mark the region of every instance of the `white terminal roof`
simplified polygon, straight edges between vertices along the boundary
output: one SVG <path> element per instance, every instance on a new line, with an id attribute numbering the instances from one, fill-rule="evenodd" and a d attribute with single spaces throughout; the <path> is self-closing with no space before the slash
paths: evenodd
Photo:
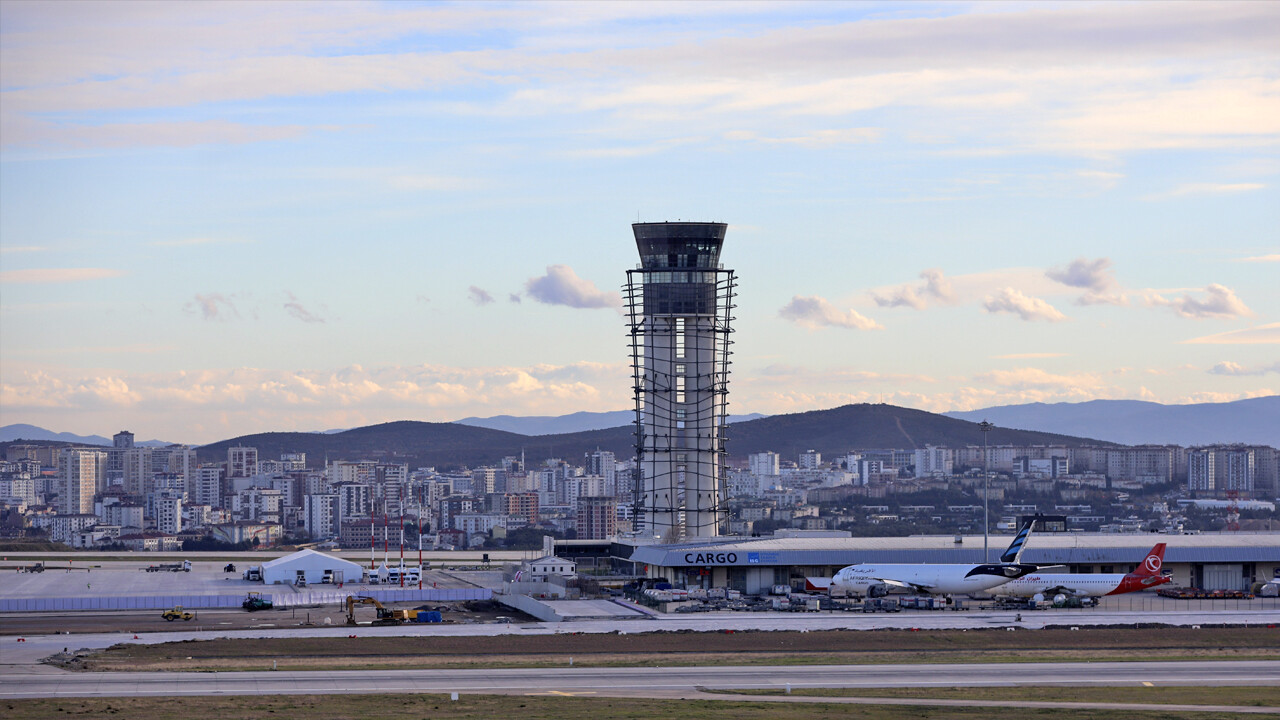
<path id="1" fill-rule="evenodd" d="M 738 538 L 636 547 L 629 560 L 666 567 L 721 565 L 743 566 L 814 565 L 840 566 L 864 562 L 889 563 L 983 563 L 983 536 L 964 535 L 957 544 L 955 534 L 904 537 Z M 1024 562 L 1040 564 L 1136 564 L 1157 542 L 1167 543 L 1165 562 L 1181 563 L 1280 562 L 1280 533 L 1220 533 L 1191 535 L 1084 533 L 1038 533 L 1031 534 L 1022 557 Z M 988 543 L 993 560 L 1012 541 L 1012 534 L 992 535 Z"/>

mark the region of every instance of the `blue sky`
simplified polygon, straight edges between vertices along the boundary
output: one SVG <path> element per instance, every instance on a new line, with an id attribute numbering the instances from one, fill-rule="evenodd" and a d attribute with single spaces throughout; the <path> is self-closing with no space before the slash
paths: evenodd
<path id="1" fill-rule="evenodd" d="M 619 286 L 637 259 L 629 223 L 693 218 L 730 223 L 722 260 L 740 274 L 731 410 L 779 414 L 876 400 L 937 411 L 1026 402 L 1129 398 L 1181 404 L 1274 394 L 1280 386 L 1280 43 L 1280 7 L 1273 3 L 387 3 L 95 3 L 0 3 L 0 424 L 28 422 L 63 431 L 106 434 L 125 427 L 143 436 L 199 443 L 251 432 L 349 427 L 391 420 L 612 410 L 631 404 Z"/>

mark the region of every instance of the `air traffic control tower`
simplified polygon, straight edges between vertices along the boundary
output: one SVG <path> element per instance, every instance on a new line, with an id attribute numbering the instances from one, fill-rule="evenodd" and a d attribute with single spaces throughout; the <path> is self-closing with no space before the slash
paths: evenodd
<path id="1" fill-rule="evenodd" d="M 632 224 L 641 262 L 629 272 L 624 290 L 630 329 L 635 406 L 638 471 L 635 486 L 635 522 L 640 533 L 670 543 L 687 537 L 716 537 L 727 523 L 725 431 L 730 359 L 730 338 L 735 280 L 733 271 L 724 269 L 718 259 L 727 228 L 726 223 L 667 222 Z"/>

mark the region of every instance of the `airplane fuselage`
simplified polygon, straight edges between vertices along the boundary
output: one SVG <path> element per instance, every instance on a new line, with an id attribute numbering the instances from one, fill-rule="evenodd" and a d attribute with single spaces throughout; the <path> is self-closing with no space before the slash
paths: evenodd
<path id="1" fill-rule="evenodd" d="M 896 588 L 937 595 L 964 595 L 986 591 L 1009 582 L 1012 577 L 1034 571 L 1034 566 L 1003 565 L 934 564 L 896 565 L 876 564 L 859 564 L 843 568 L 833 577 L 832 588 L 858 595 L 875 594 L 874 588 L 879 588 L 882 592 Z"/>
<path id="2" fill-rule="evenodd" d="M 1142 577 L 1123 574 L 1062 574 L 1033 573 L 1009 582 L 999 587 L 995 594 L 1029 598 L 1036 595 L 1062 592 L 1077 596 L 1099 597 L 1139 591 L 1170 582 L 1170 578 L 1158 575 Z"/>

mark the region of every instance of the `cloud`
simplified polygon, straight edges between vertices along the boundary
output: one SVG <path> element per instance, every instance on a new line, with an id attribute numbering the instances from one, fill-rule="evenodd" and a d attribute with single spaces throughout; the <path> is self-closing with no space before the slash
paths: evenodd
<path id="1" fill-rule="evenodd" d="M 1075 303 L 1082 305 L 1106 304 L 1119 305 L 1128 304 L 1128 298 L 1118 290 L 1118 285 L 1113 277 L 1112 264 L 1110 258 L 1099 258 L 1092 261 L 1082 257 L 1072 261 L 1066 268 L 1052 268 L 1044 274 L 1051 279 L 1068 286 L 1088 290 Z"/>
<path id="2" fill-rule="evenodd" d="M 1149 291 L 1145 298 L 1148 305 L 1169 307 L 1180 316 L 1193 319 L 1216 318 L 1234 318 L 1255 315 L 1235 294 L 1232 290 L 1219 284 L 1211 284 L 1202 290 L 1208 297 L 1197 298 L 1185 293 L 1180 297 L 1168 299 L 1156 292 Z"/>
<path id="3" fill-rule="evenodd" d="M 1023 389 L 1062 388 L 1077 390 L 1094 390 L 1102 387 L 1098 377 L 1089 373 L 1059 374 L 1050 373 L 1041 369 L 1028 367 L 1010 370 L 998 370 L 976 376 L 975 380 L 992 384 L 996 386 Z"/>
<path id="4" fill-rule="evenodd" d="M 473 285 L 469 287 L 468 294 L 468 299 L 477 306 L 483 306 L 494 302 L 494 299 L 490 293 L 483 289 Z"/>
<path id="5" fill-rule="evenodd" d="M 0 254 L 22 253 L 39 252 L 46 251 L 48 248 L 40 246 L 7 246 L 3 247 L 0 247 Z"/>
<path id="6" fill-rule="evenodd" d="M 538 302 L 554 305 L 562 305 L 575 308 L 615 308 L 621 306 L 621 297 L 616 293 L 607 293 L 600 290 L 591 282 L 576 275 L 573 269 L 566 265 L 553 265 L 547 267 L 544 276 L 529 279 L 525 284 L 525 291 Z"/>
<path id="7" fill-rule="evenodd" d="M 1183 341 L 1181 344 L 1246 344 L 1280 344 L 1280 322 L 1278 322 L 1196 338 Z"/>
<path id="8" fill-rule="evenodd" d="M 1267 254 L 1269 255 L 1264 255 L 1241 258 L 1234 260 L 1234 262 L 1259 263 L 1280 262 L 1280 254 Z"/>
<path id="9" fill-rule="evenodd" d="M 898 373 L 882 373 L 873 371 L 855 370 L 845 367 L 839 368 L 815 369 L 789 364 L 773 364 L 761 368 L 754 376 L 742 378 L 742 384 L 776 385 L 781 378 L 792 381 L 830 383 L 843 382 L 895 382 L 917 382 L 932 383 L 937 382 L 935 378 L 925 375 Z"/>
<path id="10" fill-rule="evenodd" d="M 930 299 L 951 303 L 957 299 L 952 284 L 940 269 L 933 268 L 922 271 L 919 276 L 925 281 L 918 286 L 902 285 L 883 292 L 872 291 L 869 294 L 879 307 L 909 307 L 919 310 L 927 309 Z"/>
<path id="11" fill-rule="evenodd" d="M 817 296 L 794 296 L 791 301 L 779 310 L 779 316 L 809 329 L 816 329 L 823 326 L 829 326 L 863 330 L 883 329 L 882 325 L 873 320 L 862 315 L 852 309 L 842 311 L 836 308 L 824 298 Z"/>
<path id="12" fill-rule="evenodd" d="M 293 293 L 286 291 L 288 299 L 283 306 L 290 316 L 307 323 L 324 323 L 325 319 L 302 306 L 297 300 Z"/>
<path id="13" fill-rule="evenodd" d="M 133 409 L 135 421 L 157 428 L 148 432 L 176 441 L 206 442 L 251 432 L 315 429 L 325 427 L 351 427 L 408 418 L 446 422 L 470 415 L 553 415 L 569 407 L 606 411 L 626 407 L 630 400 L 630 369 L 624 364 L 585 363 L 467 368 L 429 365 L 364 367 L 355 365 L 334 369 L 282 370 L 241 368 L 152 373 L 76 370 L 13 372 L 0 381 L 0 407 L 16 416 L 58 420 L 57 427 L 75 425 L 88 417 L 100 425 Z M 209 423 L 198 430 L 193 423 Z"/>
<path id="14" fill-rule="evenodd" d="M 824 148 L 836 145 L 874 142 L 880 140 L 883 134 L 882 129 L 869 127 L 840 129 L 815 130 L 803 136 L 785 137 L 764 137 L 753 131 L 736 130 L 725 133 L 724 137 L 729 140 L 740 141 L 750 141 L 768 144 L 786 144 L 817 148 Z"/>
<path id="15" fill-rule="evenodd" d="M 639 125 L 658 137 L 682 126 L 714 137 L 737 131 L 764 142 L 831 144 L 868 140 L 866 127 L 841 128 L 871 111 L 891 109 L 901 114 L 886 121 L 906 135 L 959 137 L 995 152 L 1053 151 L 1087 153 L 1166 147 L 1248 147 L 1275 143 L 1279 122 L 1272 78 L 1275 13 L 1268 3 L 1152 5 L 1148 4 L 986 7 L 969 5 L 941 15 L 928 6 L 906 6 L 884 15 L 859 13 L 857 20 L 820 13 L 795 18 L 786 4 L 614 3 L 619 9 L 571 12 L 532 4 L 189 4 L 134 12 L 125 4 L 97 2 L 104 9 L 60 16 L 36 4 L 7 3 L 3 63 L 6 69 L 5 142 L 31 142 L 33 124 L 47 141 L 144 143 L 202 136 L 220 142 L 259 140 L 280 129 L 229 129 L 201 116 L 175 132 L 161 123 L 103 123 L 103 112 L 180 108 L 195 116 L 218 105 L 352 94 L 391 96 L 411 93 L 434 113 L 589 114 L 595 126 L 633 146 L 655 141 L 625 131 Z M 479 38 L 463 47 L 449 41 L 462 36 Z"/>
<path id="16" fill-rule="evenodd" d="M 222 320 L 241 317 L 231 298 L 218 293 L 209 294 L 196 294 L 193 300 L 184 305 L 184 311 L 191 313 L 198 310 L 205 321 Z"/>
<path id="17" fill-rule="evenodd" d="M 1162 199 L 1192 196 L 1208 196 L 1234 194 L 1259 190 L 1266 188 L 1266 184 L 1254 183 L 1238 183 L 1232 184 L 1210 183 L 1184 183 L 1167 192 L 1149 196 L 1145 199 Z"/>
<path id="18" fill-rule="evenodd" d="M 522 297 L 517 293 L 509 293 L 508 297 L 508 301 L 511 303 L 522 304 Z"/>
<path id="19" fill-rule="evenodd" d="M 84 148 L 116 148 L 148 146 L 188 147 L 211 144 L 242 144 L 296 138 L 312 130 L 299 125 L 254 125 L 217 120 L 77 125 L 62 123 L 50 123 L 24 118 L 11 118 L 4 123 L 8 136 L 4 142 L 5 147 L 57 145 Z"/>
<path id="20" fill-rule="evenodd" d="M 1065 320 L 1066 316 L 1044 300 L 1028 296 L 1013 288 L 1007 286 L 994 296 L 988 296 L 984 302 L 984 308 L 990 313 L 1007 312 L 1017 314 L 1024 320 L 1029 321 L 1042 320 L 1053 322 Z"/>
<path id="21" fill-rule="evenodd" d="M 1270 365 L 1251 367 L 1247 367 L 1231 361 L 1224 361 L 1219 363 L 1209 370 L 1210 374 L 1229 376 L 1259 376 L 1274 372 L 1280 374 L 1280 360 Z"/>
<path id="22" fill-rule="evenodd" d="M 0 272 L 0 282 L 16 284 L 43 284 L 79 282 L 124 276 L 126 272 L 122 270 L 103 268 L 43 268 L 39 269 L 11 270 Z"/>
<path id="23" fill-rule="evenodd" d="M 188 238 L 168 240 L 160 240 L 149 243 L 152 247 L 184 247 L 206 245 L 235 244 L 249 242 L 248 240 L 241 238 L 224 238 L 197 237 L 193 238 Z"/>
<path id="24" fill-rule="evenodd" d="M 1064 357 L 1068 354 L 1062 353 L 1054 353 L 1044 352 L 1042 353 L 1020 353 L 992 356 L 991 359 L 1019 360 L 1024 359 L 1048 359 L 1053 358 Z"/>

